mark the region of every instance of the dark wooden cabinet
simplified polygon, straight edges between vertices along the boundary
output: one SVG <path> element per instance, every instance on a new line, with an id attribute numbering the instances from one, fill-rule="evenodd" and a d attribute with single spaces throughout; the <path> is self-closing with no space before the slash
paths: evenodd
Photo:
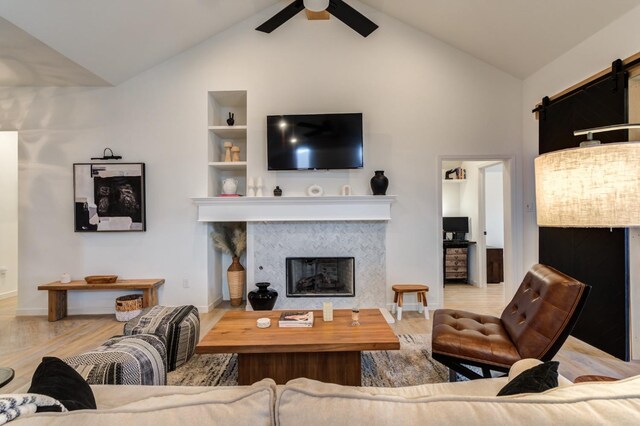
<path id="1" fill-rule="evenodd" d="M 486 252 L 487 272 L 487 283 L 500 283 L 504 281 L 503 254 L 503 248 L 487 248 Z"/>
<path id="2" fill-rule="evenodd" d="M 468 270 L 468 257 L 469 245 L 475 242 L 463 241 L 447 240 L 443 242 L 443 261 L 444 283 L 451 283 L 455 282 L 464 283 L 468 283 L 469 279 Z"/>
<path id="3" fill-rule="evenodd" d="M 445 248 L 445 281 L 461 281 L 466 282 L 468 279 L 468 248 Z"/>

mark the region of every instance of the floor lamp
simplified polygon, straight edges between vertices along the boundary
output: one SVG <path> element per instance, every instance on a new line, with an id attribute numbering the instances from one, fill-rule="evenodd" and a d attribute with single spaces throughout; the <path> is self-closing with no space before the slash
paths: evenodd
<path id="1" fill-rule="evenodd" d="M 618 227 L 640 227 L 640 142 L 628 142 L 601 144 L 593 139 L 593 133 L 640 128 L 640 123 L 615 125 L 575 131 L 573 135 L 587 135 L 588 140 L 579 147 L 551 152 L 541 155 L 535 159 L 535 171 L 537 222 L 538 226 L 551 227 L 609 228 Z"/>
<path id="2" fill-rule="evenodd" d="M 593 133 L 640 128 L 640 124 L 624 124 L 576 131 L 573 135 L 587 135 L 587 141 L 582 143 L 580 147 L 551 152 L 541 155 L 535 159 L 535 173 L 537 216 L 537 224 L 542 227 L 617 228 L 640 227 L 640 142 L 628 142 L 601 144 L 593 139 Z"/>

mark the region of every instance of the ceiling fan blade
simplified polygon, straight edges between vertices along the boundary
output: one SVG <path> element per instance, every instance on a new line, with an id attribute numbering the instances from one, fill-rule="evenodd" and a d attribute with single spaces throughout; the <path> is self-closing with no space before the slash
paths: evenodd
<path id="1" fill-rule="evenodd" d="M 366 37 L 378 28 L 378 26 L 348 4 L 341 0 L 330 0 L 330 2 L 327 11 L 364 37 Z"/>
<path id="2" fill-rule="evenodd" d="M 304 9 L 304 4 L 303 0 L 296 0 L 258 27 L 257 26 L 256 30 L 261 32 L 270 33 L 290 19 L 302 10 Z"/>

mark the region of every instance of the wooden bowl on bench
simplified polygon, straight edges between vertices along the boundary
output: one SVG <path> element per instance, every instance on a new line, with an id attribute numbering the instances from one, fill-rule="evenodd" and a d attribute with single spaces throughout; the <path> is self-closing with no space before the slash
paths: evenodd
<path id="1" fill-rule="evenodd" d="M 94 275 L 90 276 L 87 276 L 84 278 L 88 285 L 89 284 L 106 284 L 115 283 L 117 280 L 118 276 L 116 275 Z"/>

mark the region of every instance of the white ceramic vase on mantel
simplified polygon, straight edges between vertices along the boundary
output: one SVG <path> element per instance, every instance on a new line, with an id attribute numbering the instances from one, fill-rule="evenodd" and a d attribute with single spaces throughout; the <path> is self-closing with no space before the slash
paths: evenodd
<path id="1" fill-rule="evenodd" d="M 235 179 L 229 178 L 223 180 L 223 193 L 226 194 L 236 194 L 238 183 L 239 182 Z"/>

